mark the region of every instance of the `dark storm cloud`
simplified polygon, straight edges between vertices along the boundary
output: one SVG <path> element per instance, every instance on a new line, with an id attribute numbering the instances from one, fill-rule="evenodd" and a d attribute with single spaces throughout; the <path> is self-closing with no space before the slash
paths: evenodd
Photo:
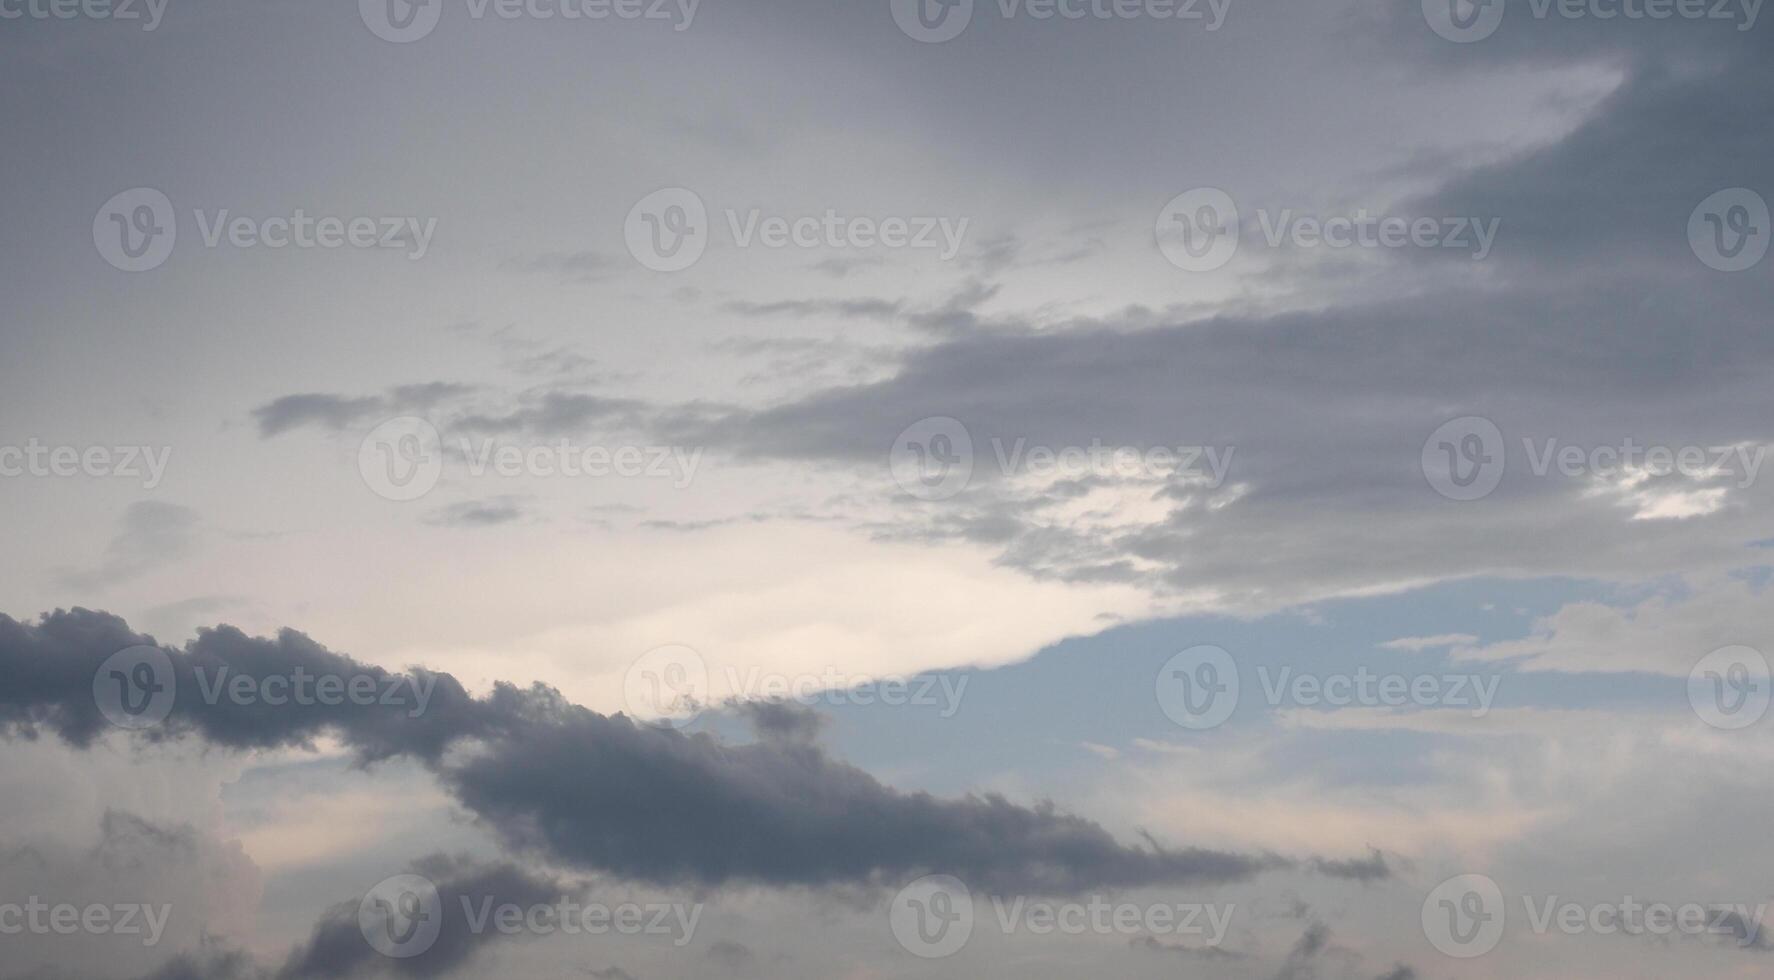
<path id="1" fill-rule="evenodd" d="M 947 872 L 993 892 L 1068 893 L 1091 888 L 1232 881 L 1301 863 L 1281 856 L 1122 845 L 1100 826 L 1044 803 L 1023 807 L 995 794 L 948 799 L 895 790 L 805 740 L 806 719 L 768 709 L 755 713 L 776 736 L 741 745 L 588 711 L 548 688 L 498 684 L 485 699 L 470 698 L 454 678 L 416 668 L 398 676 L 333 653 L 292 630 L 264 640 L 222 626 L 202 633 L 182 650 L 169 650 L 178 690 L 170 716 L 148 736 L 161 741 L 194 735 L 216 745 L 246 749 L 305 744 L 324 731 L 340 738 L 368 762 L 404 754 L 423 760 L 447 788 L 509 846 L 563 863 L 646 881 L 700 885 L 735 883 L 812 886 L 883 883 L 930 871 Z M 29 738 L 48 731 L 77 746 L 89 746 L 106 725 L 94 704 L 94 672 L 114 651 L 147 641 L 114 615 L 77 609 L 25 624 L 0 615 L 0 732 Z M 212 703 L 199 695 L 198 674 L 214 676 L 224 667 L 246 676 L 370 676 L 379 690 L 430 691 L 425 709 L 415 714 L 410 696 L 395 704 Z M 1313 859 L 1305 869 L 1361 881 L 1376 876 L 1370 859 L 1344 864 Z"/>
<path id="2" fill-rule="evenodd" d="M 510 863 L 479 863 L 439 854 L 416 861 L 411 870 L 437 885 L 442 923 L 435 942 L 416 956 L 390 960 L 365 941 L 359 921 L 360 898 L 346 899 L 323 913 L 307 940 L 292 950 L 279 968 L 265 967 L 240 950 L 211 948 L 179 955 L 142 980 L 312 980 L 377 976 L 433 977 L 450 974 L 469 962 L 480 948 L 505 934 L 494 928 L 473 929 L 470 919 L 484 907 L 548 905 L 584 894 L 585 887 L 538 875 Z"/>
<path id="3" fill-rule="evenodd" d="M 1553 278 L 1567 283 L 1574 273 L 1699 271 L 1684 232 L 1692 210 L 1715 191 L 1744 186 L 1774 196 L 1774 35 L 1764 26 L 1741 37 L 1726 32 L 1704 45 L 1669 43 L 1680 35 L 1626 49 L 1625 79 L 1592 116 L 1559 141 L 1514 159 L 1451 175 L 1438 190 L 1409 205 L 1415 214 L 1498 216 L 1503 220 L 1496 257 L 1517 275 Z M 1714 288 L 1742 285 L 1714 275 Z"/>
<path id="4" fill-rule="evenodd" d="M 815 742 L 828 722 L 828 717 L 808 706 L 792 702 L 776 700 L 762 701 L 741 701 L 736 699 L 731 706 L 753 729 L 760 740 L 780 739 L 798 742 Z"/>
<path id="5" fill-rule="evenodd" d="M 329 651 L 297 631 L 284 630 L 274 639 L 249 637 L 233 627 L 204 630 L 181 651 L 168 651 L 177 695 L 165 724 L 149 733 L 154 739 L 174 739 L 190 733 L 216 745 L 247 749 L 307 745 L 324 730 L 338 733 L 367 761 L 405 754 L 432 760 L 451 741 L 483 731 L 495 716 L 491 705 L 471 698 L 454 678 L 419 668 L 397 675 Z M 134 632 L 118 617 L 79 608 L 46 615 L 38 623 L 22 623 L 0 614 L 0 729 L 10 736 L 35 738 L 45 731 L 83 748 L 110 727 L 93 700 L 93 681 L 107 657 L 128 647 L 152 643 L 151 638 Z M 239 678 L 292 677 L 298 670 L 308 677 L 366 678 L 376 703 L 268 703 L 262 698 L 243 703 L 225 693 Z M 206 687 L 218 692 L 212 704 L 204 694 Z M 423 694 L 424 710 L 414 713 Z"/>

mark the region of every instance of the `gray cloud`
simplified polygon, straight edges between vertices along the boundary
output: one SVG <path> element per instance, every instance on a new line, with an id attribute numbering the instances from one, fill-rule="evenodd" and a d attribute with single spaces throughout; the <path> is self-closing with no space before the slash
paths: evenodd
<path id="1" fill-rule="evenodd" d="M 199 518 L 195 511 L 184 506 L 158 501 L 136 501 L 127 508 L 101 560 L 95 566 L 64 574 L 63 579 L 68 586 L 83 589 L 101 589 L 134 579 L 163 564 L 185 557 L 194 550 L 198 538 Z"/>
<path id="2" fill-rule="evenodd" d="M 468 385 L 440 381 L 395 386 L 384 396 L 347 396 L 325 393 L 302 393 L 283 396 L 252 410 L 261 438 L 269 438 L 306 426 L 313 426 L 334 431 L 340 431 L 360 422 L 393 413 L 426 411 L 443 402 L 469 394 L 474 388 Z"/>
<path id="3" fill-rule="evenodd" d="M 165 723 L 147 735 L 154 741 L 196 736 L 219 746 L 245 749 L 304 744 L 326 731 L 353 747 L 366 762 L 404 754 L 423 760 L 459 801 L 513 849 L 638 880 L 705 885 L 748 882 L 789 887 L 884 883 L 937 869 L 994 892 L 1067 893 L 1093 888 L 1234 881 L 1299 863 L 1276 855 L 1246 855 L 1195 848 L 1135 848 L 1118 842 L 1100 826 L 1045 802 L 1023 807 L 993 793 L 949 799 L 895 790 L 800 738 L 772 738 L 741 745 L 588 711 L 540 684 L 525 690 L 500 682 L 486 698 L 471 698 L 454 678 L 416 668 L 398 676 L 333 653 L 293 630 L 263 640 L 222 626 L 202 633 L 182 650 L 169 650 L 179 694 Z M 95 670 L 114 651 L 146 641 L 115 616 L 80 609 L 49 614 L 33 625 L 0 616 L 0 732 L 29 738 L 50 731 L 75 746 L 89 746 L 104 728 L 91 694 Z M 426 709 L 416 715 L 400 704 L 235 704 L 196 697 L 199 667 L 214 675 L 224 666 L 242 677 L 367 674 L 381 691 L 404 684 L 432 691 Z M 1308 870 L 1365 881 L 1375 875 L 1367 860 L 1348 865 L 1314 860 Z M 778 731 L 805 732 L 799 720 L 774 726 Z"/>
<path id="4" fill-rule="evenodd" d="M 510 496 L 500 496 L 483 500 L 459 502 L 442 507 L 427 516 L 426 521 L 437 526 L 456 527 L 485 527 L 512 523 L 523 519 L 528 512 L 522 499 Z"/>
<path id="5" fill-rule="evenodd" d="M 364 940 L 359 921 L 360 897 L 345 900 L 328 909 L 317 921 L 308 939 L 290 952 L 280 967 L 263 966 L 244 952 L 213 945 L 192 953 L 180 954 L 142 980 L 313 980 L 378 976 L 434 977 L 454 973 L 470 961 L 482 946 L 505 935 L 497 929 L 473 929 L 470 923 L 470 910 L 486 906 L 550 904 L 585 893 L 586 887 L 539 875 L 508 862 L 485 863 L 439 854 L 415 861 L 410 872 L 424 876 L 437 887 L 442 923 L 435 942 L 419 954 L 396 960 L 386 958 Z"/>

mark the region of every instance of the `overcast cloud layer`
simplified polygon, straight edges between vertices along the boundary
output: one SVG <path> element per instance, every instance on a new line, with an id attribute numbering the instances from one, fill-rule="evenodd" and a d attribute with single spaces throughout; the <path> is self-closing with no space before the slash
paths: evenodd
<path id="1" fill-rule="evenodd" d="M 0 514 L 0 977 L 247 980 L 340 976 L 863 977 L 1566 978 L 1765 975 L 1770 965 L 1768 584 L 1774 581 L 1774 257 L 1774 24 L 1757 1 L 1360 0 L 1167 3 L 677 0 L 660 3 L 0 3 Z M 694 936 L 507 934 L 472 927 L 461 901 L 649 903 L 699 915 Z M 429 879 L 440 901 L 437 941 L 412 958 L 378 952 L 364 909 L 399 875 Z M 170 910 L 151 944 L 115 930 L 11 928 L 33 902 Z M 1040 930 L 1040 902 L 1134 906 L 1136 926 Z M 1604 929 L 1635 901 L 1696 909 L 1694 930 Z M 363 702 L 276 697 L 317 677 L 358 678 Z M 1226 916 L 1213 935 L 1153 925 L 1157 907 Z"/>

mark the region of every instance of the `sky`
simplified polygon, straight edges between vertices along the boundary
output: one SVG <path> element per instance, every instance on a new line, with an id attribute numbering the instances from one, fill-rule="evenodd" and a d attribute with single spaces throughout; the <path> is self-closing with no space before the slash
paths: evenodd
<path id="1" fill-rule="evenodd" d="M 353 5 L 193 0 L 0 0 L 0 547 L 0 980 L 296 980 L 311 977 L 881 978 L 1126 976 L 1284 979 L 1774 977 L 1770 633 L 1774 332 L 1774 46 L 1758 0 L 369 0 Z"/>

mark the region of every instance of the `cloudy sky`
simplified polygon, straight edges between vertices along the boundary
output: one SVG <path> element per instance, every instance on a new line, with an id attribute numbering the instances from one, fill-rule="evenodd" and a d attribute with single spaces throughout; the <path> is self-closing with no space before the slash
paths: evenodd
<path id="1" fill-rule="evenodd" d="M 0 0 L 0 291 L 0 979 L 249 980 L 318 977 L 1029 977 L 1378 978 L 1774 976 L 1769 582 L 1774 581 L 1774 219 L 1774 45 L 1758 0 L 370 0 Z"/>

